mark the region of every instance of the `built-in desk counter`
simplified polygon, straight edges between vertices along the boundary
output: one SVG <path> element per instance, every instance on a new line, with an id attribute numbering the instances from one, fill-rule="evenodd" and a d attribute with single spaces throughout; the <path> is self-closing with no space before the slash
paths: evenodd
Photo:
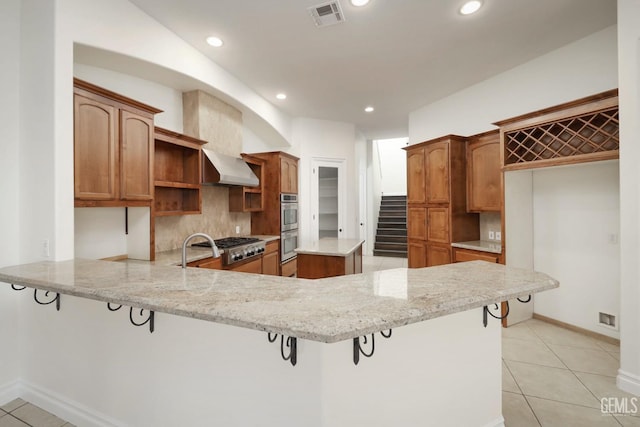
<path id="1" fill-rule="evenodd" d="M 355 239 L 324 238 L 296 249 L 298 270 L 297 274 L 299 278 L 315 279 L 362 273 L 362 245 L 365 240 Z"/>

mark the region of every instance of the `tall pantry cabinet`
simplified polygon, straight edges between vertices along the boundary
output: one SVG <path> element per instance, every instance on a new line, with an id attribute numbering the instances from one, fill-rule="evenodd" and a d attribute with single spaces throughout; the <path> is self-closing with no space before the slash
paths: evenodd
<path id="1" fill-rule="evenodd" d="M 460 136 L 449 135 L 407 147 L 407 197 L 408 263 L 410 268 L 426 267 L 452 263 L 451 242 L 479 240 L 479 214 L 467 213 L 466 206 L 466 140 Z"/>

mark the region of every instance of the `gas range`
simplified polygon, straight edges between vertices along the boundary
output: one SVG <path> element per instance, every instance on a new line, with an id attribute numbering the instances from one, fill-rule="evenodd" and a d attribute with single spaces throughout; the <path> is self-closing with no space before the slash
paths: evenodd
<path id="1" fill-rule="evenodd" d="M 257 238 L 243 237 L 228 237 L 226 238 L 214 240 L 216 246 L 224 251 L 222 255 L 223 265 L 229 265 L 235 263 L 258 256 L 265 251 L 265 242 Z M 195 243 L 191 246 L 204 247 L 210 247 L 210 243 L 206 241 L 204 242 Z"/>

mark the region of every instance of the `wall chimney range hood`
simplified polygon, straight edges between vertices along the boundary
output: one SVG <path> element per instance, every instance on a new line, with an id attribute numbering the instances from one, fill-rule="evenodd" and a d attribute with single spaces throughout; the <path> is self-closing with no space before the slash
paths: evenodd
<path id="1" fill-rule="evenodd" d="M 203 185 L 249 186 L 254 187 L 259 186 L 259 181 L 257 177 L 246 163 L 245 161 L 240 158 L 222 154 L 208 149 L 203 149 Z"/>

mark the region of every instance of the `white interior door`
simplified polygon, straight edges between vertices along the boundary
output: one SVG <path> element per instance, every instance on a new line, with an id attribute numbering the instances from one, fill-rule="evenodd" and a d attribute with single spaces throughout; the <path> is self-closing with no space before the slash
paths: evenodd
<path id="1" fill-rule="evenodd" d="M 336 159 L 314 158 L 312 168 L 312 213 L 313 233 L 316 240 L 322 238 L 340 238 L 349 234 L 345 224 L 346 212 L 346 190 L 345 159 Z"/>

